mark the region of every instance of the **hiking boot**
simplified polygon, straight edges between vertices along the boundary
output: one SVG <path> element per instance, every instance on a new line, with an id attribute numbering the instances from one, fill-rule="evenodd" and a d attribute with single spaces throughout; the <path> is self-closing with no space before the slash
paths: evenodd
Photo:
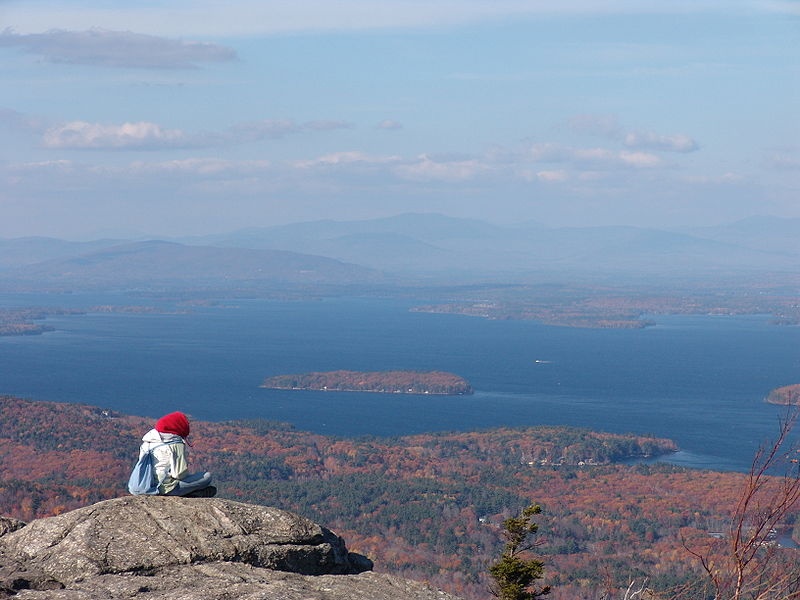
<path id="1" fill-rule="evenodd" d="M 205 488 L 199 489 L 184 495 L 183 497 L 206 498 L 214 497 L 216 495 L 217 489 L 215 486 L 211 485 Z"/>

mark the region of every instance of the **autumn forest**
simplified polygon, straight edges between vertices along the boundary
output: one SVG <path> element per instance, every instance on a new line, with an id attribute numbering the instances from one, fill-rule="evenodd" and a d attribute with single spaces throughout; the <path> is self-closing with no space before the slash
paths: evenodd
<path id="1" fill-rule="evenodd" d="M 193 421 L 191 468 L 213 470 L 222 497 L 283 508 L 308 516 L 344 537 L 350 549 L 373 558 L 377 570 L 423 580 L 469 599 L 487 598 L 487 567 L 502 547 L 501 522 L 533 502 L 541 505 L 538 551 L 545 565 L 545 583 L 553 587 L 552 598 L 602 598 L 639 580 L 658 592 L 686 588 L 703 577 L 697 556 L 712 546 L 729 525 L 747 476 L 742 474 L 689 470 L 649 460 L 676 449 L 669 440 L 550 427 L 420 435 L 389 439 L 377 438 L 343 439 L 303 432 L 281 423 L 251 421 L 215 423 Z M 142 434 L 152 426 L 152 419 L 118 414 L 95 407 L 32 401 L 0 396 L 0 514 L 26 520 L 52 515 L 126 493 L 124 486 Z M 790 512 L 778 534 L 792 535 L 794 512 Z"/>

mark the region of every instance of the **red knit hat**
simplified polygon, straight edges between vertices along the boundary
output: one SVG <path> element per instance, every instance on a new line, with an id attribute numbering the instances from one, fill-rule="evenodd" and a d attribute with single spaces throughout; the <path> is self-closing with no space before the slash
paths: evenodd
<path id="1" fill-rule="evenodd" d="M 190 433 L 190 427 L 188 419 L 182 412 L 173 412 L 162 417 L 156 422 L 155 427 L 156 430 L 161 433 L 170 433 L 178 435 L 186 439 Z"/>

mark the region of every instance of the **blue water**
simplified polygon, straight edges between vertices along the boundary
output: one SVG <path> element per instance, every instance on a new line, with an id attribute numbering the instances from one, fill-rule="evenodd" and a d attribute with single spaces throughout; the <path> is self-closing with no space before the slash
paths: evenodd
<path id="1" fill-rule="evenodd" d="M 256 417 L 289 422 L 301 429 L 342 436 L 374 435 L 393 436 L 422 432 L 483 429 L 498 426 L 569 425 L 623 433 L 653 434 L 674 439 L 682 450 L 670 460 L 693 467 L 746 470 L 757 447 L 775 435 L 782 408 L 764 404 L 763 398 L 773 387 L 800 382 L 800 328 L 771 326 L 766 317 L 656 317 L 657 326 L 639 330 L 597 330 L 551 327 L 531 322 L 493 321 L 467 317 L 408 312 L 412 302 L 369 299 L 335 299 L 309 302 L 238 301 L 182 314 L 92 314 L 47 319 L 58 330 L 41 336 L 0 338 L 0 392 L 34 399 L 87 403 L 128 413 L 156 417 L 167 411 L 183 410 L 196 419 L 221 420 Z M 367 370 L 411 369 L 452 371 L 470 380 L 477 393 L 467 397 L 437 397 L 263 390 L 258 386 L 265 377 L 277 374 L 336 369 Z M 86 306 L 103 303 L 144 304 L 143 299 L 118 297 L 90 298 L 78 296 L 33 297 L 0 295 L 0 306 L 35 304 Z"/>

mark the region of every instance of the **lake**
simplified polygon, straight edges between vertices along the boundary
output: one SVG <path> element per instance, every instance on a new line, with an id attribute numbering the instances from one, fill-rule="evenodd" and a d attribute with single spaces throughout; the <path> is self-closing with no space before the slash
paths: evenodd
<path id="1" fill-rule="evenodd" d="M 57 330 L 40 336 L 0 338 L 0 392 L 33 399 L 86 403 L 127 413 L 154 417 L 179 409 L 202 421 L 259 418 L 288 422 L 300 429 L 338 436 L 396 436 L 423 432 L 476 430 L 502 426 L 568 425 L 621 433 L 651 434 L 676 440 L 682 451 L 668 460 L 688 466 L 726 470 L 746 470 L 758 446 L 776 435 L 779 419 L 786 409 L 765 404 L 763 398 L 773 387 L 800 382 L 800 328 L 770 325 L 766 316 L 655 316 L 655 327 L 631 330 L 563 328 L 522 321 L 493 321 L 463 316 L 409 312 L 414 302 L 382 299 L 340 298 L 304 302 L 245 300 L 198 308 L 184 314 L 90 314 L 47 319 Z M 270 375 L 338 369 L 361 370 L 445 370 L 466 378 L 477 391 L 473 396 L 453 397 L 266 390 L 258 386 Z M 120 296 L 32 296 L 0 294 L 0 306 L 38 305 L 73 306 L 144 304 L 145 300 Z"/>

